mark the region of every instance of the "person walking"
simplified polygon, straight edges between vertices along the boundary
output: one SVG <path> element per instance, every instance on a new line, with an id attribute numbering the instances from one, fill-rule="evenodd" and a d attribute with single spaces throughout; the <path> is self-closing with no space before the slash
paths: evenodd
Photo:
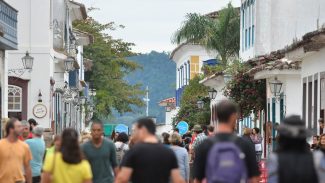
<path id="1" fill-rule="evenodd" d="M 268 171 L 268 183 L 307 183 L 318 183 L 318 179 L 315 167 L 312 153 L 309 148 L 307 143 L 306 138 L 310 136 L 310 131 L 305 128 L 305 122 L 297 115 L 286 117 L 283 121 L 277 128 L 279 135 L 278 148 L 276 152 L 271 154 L 269 158 L 267 167 Z"/>
<path id="2" fill-rule="evenodd" d="M 173 133 L 170 137 L 171 148 L 174 152 L 177 158 L 178 164 L 180 171 L 181 176 L 184 178 L 186 183 L 190 182 L 189 181 L 189 159 L 187 151 L 185 148 L 179 146 L 182 140 L 180 135 L 176 133 Z"/>
<path id="3" fill-rule="evenodd" d="M 61 146 L 59 151 L 53 154 L 49 154 L 46 156 L 43 168 L 43 172 L 41 178 L 41 183 L 92 183 L 92 174 L 89 162 L 83 158 L 81 150 L 79 144 L 79 136 L 77 131 L 70 128 L 66 128 L 62 133 L 62 141 Z"/>
<path id="4" fill-rule="evenodd" d="M 215 130 L 214 126 L 210 125 L 207 127 L 208 137 L 211 137 L 215 135 Z"/>
<path id="5" fill-rule="evenodd" d="M 137 121 L 134 127 L 133 137 L 137 142 L 125 155 L 121 165 L 121 169 L 116 179 L 115 183 L 127 183 L 130 181 L 133 183 L 169 183 L 170 178 L 173 183 L 184 183 L 184 179 L 181 177 L 176 157 L 174 153 L 171 149 L 160 143 L 158 143 L 158 140 L 155 135 L 156 131 L 155 124 L 151 118 L 142 118 Z"/>
<path id="6" fill-rule="evenodd" d="M 28 120 L 28 122 L 30 126 L 30 132 L 34 131 L 33 130 L 38 124 L 35 119 L 31 118 Z"/>
<path id="7" fill-rule="evenodd" d="M 162 133 L 162 143 L 169 147 L 170 143 L 169 140 L 170 137 L 170 133 L 169 135 L 167 132 L 163 132 L 165 133 Z"/>
<path id="8" fill-rule="evenodd" d="M 110 140 L 102 136 L 103 132 L 103 126 L 102 122 L 98 121 L 93 121 L 91 128 L 91 133 L 92 139 L 84 144 L 82 146 L 83 153 L 90 163 L 93 175 L 93 183 L 113 183 L 114 179 L 113 172 L 117 176 L 118 170 L 118 166 L 116 156 L 116 149 L 114 143 Z"/>
<path id="9" fill-rule="evenodd" d="M 33 137 L 33 135 L 30 130 L 30 126 L 28 122 L 26 120 L 22 120 L 24 121 L 21 121 L 21 126 L 22 124 L 23 131 L 21 135 L 19 137 L 20 140 L 24 141 L 28 139 L 32 139 Z"/>
<path id="10" fill-rule="evenodd" d="M 41 171 L 43 163 L 43 159 L 45 151 L 45 143 L 43 139 L 41 138 L 43 134 L 44 130 L 45 129 L 39 126 L 38 126 L 33 128 L 33 139 L 27 139 L 25 142 L 28 144 L 32 154 L 32 160 L 30 161 L 32 172 L 32 179 L 33 183 L 40 183 L 41 179 Z"/>
<path id="11" fill-rule="evenodd" d="M 252 183 L 257 183 L 260 175 L 258 165 L 256 161 L 255 152 L 253 144 L 246 141 L 234 134 L 234 131 L 237 125 L 238 113 L 237 106 L 231 102 L 226 100 L 218 103 L 216 107 L 215 115 L 218 116 L 218 127 L 216 131 L 216 135 L 204 141 L 197 149 L 195 153 L 196 156 L 194 160 L 194 173 L 195 183 L 200 183 L 205 181 L 210 182 L 221 182 L 225 183 L 236 182 L 238 183 L 242 181 Z"/>
<path id="12" fill-rule="evenodd" d="M 325 134 L 323 134 L 319 136 L 319 138 L 317 146 L 320 151 L 324 152 L 325 155 Z"/>
<path id="13" fill-rule="evenodd" d="M 116 151 L 116 155 L 118 163 L 119 164 L 120 164 L 125 154 L 129 149 L 128 143 L 129 139 L 127 134 L 123 132 L 121 134 L 120 132 L 117 138 L 115 143 Z"/>
<path id="14" fill-rule="evenodd" d="M 32 173 L 30 163 L 31 158 L 32 160 L 32 155 L 30 150 L 27 144 L 17 138 L 22 134 L 22 126 L 20 121 L 15 118 L 11 118 L 7 123 L 5 127 L 6 138 L 0 140 L 0 183 L 16 183 L 21 182 L 32 183 Z"/>
<path id="15" fill-rule="evenodd" d="M 195 153 L 195 148 L 203 142 L 207 137 L 207 136 L 200 125 L 194 125 L 193 130 L 195 134 L 198 134 L 195 137 L 195 138 L 192 143 L 192 148 Z"/>
<path id="16" fill-rule="evenodd" d="M 317 146 L 317 149 L 314 149 L 313 154 L 314 163 L 318 177 L 319 183 L 325 183 L 325 148 L 325 134 L 321 134 L 319 138 L 319 142 Z"/>
<path id="17" fill-rule="evenodd" d="M 311 145 L 311 150 L 313 151 L 319 149 L 320 145 L 320 136 L 316 135 L 314 136 L 313 137 L 313 141 Z"/>
<path id="18" fill-rule="evenodd" d="M 260 129 L 255 127 L 254 129 L 253 127 L 252 133 L 250 137 L 255 146 L 255 149 L 257 162 L 260 162 L 261 160 L 262 152 L 263 154 L 262 148 L 262 144 L 263 138 L 260 133 Z"/>
<path id="19" fill-rule="evenodd" d="M 51 144 L 51 147 L 47 148 L 46 151 L 46 155 L 49 154 L 53 154 L 57 151 L 59 151 L 61 146 L 61 135 L 57 135 L 59 134 L 55 135 L 53 140 Z"/>
<path id="20" fill-rule="evenodd" d="M 244 128 L 243 132 L 242 139 L 252 144 L 254 144 L 251 138 L 252 130 L 249 128 Z"/>

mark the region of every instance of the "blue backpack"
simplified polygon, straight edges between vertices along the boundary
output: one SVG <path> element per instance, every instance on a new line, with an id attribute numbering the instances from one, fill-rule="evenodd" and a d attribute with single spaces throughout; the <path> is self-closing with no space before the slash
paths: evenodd
<path id="1" fill-rule="evenodd" d="M 213 147 L 211 149 L 208 154 L 207 162 L 206 167 L 206 173 L 207 183 L 247 183 L 247 170 L 245 160 L 245 154 L 236 146 L 235 142 L 237 138 L 236 136 L 232 136 L 230 141 L 221 141 L 217 138 L 215 138 Z"/>

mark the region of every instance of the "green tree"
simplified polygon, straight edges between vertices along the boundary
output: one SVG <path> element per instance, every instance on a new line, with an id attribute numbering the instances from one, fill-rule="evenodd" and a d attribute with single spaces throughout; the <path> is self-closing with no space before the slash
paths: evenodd
<path id="1" fill-rule="evenodd" d="M 106 24 L 102 24 L 90 17 L 85 20 L 73 22 L 75 28 L 93 35 L 94 39 L 94 43 L 84 47 L 83 53 L 84 57 L 93 60 L 93 66 L 91 71 L 89 71 L 85 74 L 86 80 L 92 82 L 97 94 L 95 99 L 96 109 L 95 117 L 106 118 L 111 113 L 113 109 L 117 110 L 119 113 L 132 112 L 133 105 L 139 107 L 144 106 L 142 99 L 144 91 L 140 89 L 141 85 L 139 84 L 129 85 L 124 79 L 125 76 L 139 68 L 139 65 L 134 62 L 126 58 L 136 54 L 131 51 L 131 47 L 135 44 L 126 42 L 120 39 L 115 39 L 103 32 L 115 30 L 117 28 L 123 26 L 118 26 L 113 22 Z"/>
<path id="2" fill-rule="evenodd" d="M 204 86 L 204 85 L 199 83 L 200 79 L 200 77 L 196 77 L 191 80 L 189 84 L 185 89 L 182 96 L 181 100 L 180 109 L 177 115 L 173 120 L 174 124 L 178 123 L 180 121 L 185 121 L 189 123 L 190 127 L 192 127 L 196 124 L 202 124 L 206 125 L 210 124 L 210 114 L 211 116 L 210 107 L 210 100 L 206 97 L 208 93 L 208 87 Z M 204 102 L 204 108 L 202 109 L 198 109 L 197 102 L 199 100 L 203 100 Z"/>
<path id="3" fill-rule="evenodd" d="M 238 55 L 240 47 L 240 15 L 238 9 L 234 8 L 230 2 L 227 7 L 219 11 L 217 18 L 211 18 L 207 16 L 194 13 L 188 14 L 183 24 L 178 31 L 177 31 L 172 39 L 174 43 L 175 42 L 179 44 L 183 42 L 198 44 L 202 45 L 209 49 L 215 50 L 218 52 L 221 62 L 221 66 L 226 66 L 230 58 L 234 58 Z"/>
<path id="4" fill-rule="evenodd" d="M 266 84 L 265 80 L 254 80 L 254 77 L 248 74 L 249 67 L 245 64 L 241 63 L 238 63 L 232 67 L 237 70 L 232 72 L 233 78 L 228 82 L 224 91 L 224 95 L 228 97 L 232 100 L 237 103 L 240 109 L 241 114 L 241 118 L 247 117 L 253 113 L 256 114 L 261 110 L 265 109 L 266 99 Z"/>

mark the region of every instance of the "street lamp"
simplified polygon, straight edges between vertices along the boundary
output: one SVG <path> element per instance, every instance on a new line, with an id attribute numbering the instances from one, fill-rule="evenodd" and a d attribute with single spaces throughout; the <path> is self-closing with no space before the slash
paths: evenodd
<path id="1" fill-rule="evenodd" d="M 203 109 L 204 107 L 204 101 L 200 100 L 198 102 L 197 100 L 197 105 L 199 109 Z"/>
<path id="2" fill-rule="evenodd" d="M 39 91 L 38 98 L 38 102 L 42 103 L 40 102 L 42 102 L 42 94 L 40 89 Z"/>
<path id="3" fill-rule="evenodd" d="M 211 100 L 215 99 L 217 95 L 217 91 L 213 88 L 208 91 L 208 92 L 210 100 Z"/>
<path id="4" fill-rule="evenodd" d="M 34 58 L 30 56 L 28 51 L 26 51 L 26 54 L 23 58 L 22 56 L 22 61 L 24 68 L 24 69 L 28 70 L 32 70 Z"/>
<path id="5" fill-rule="evenodd" d="M 81 105 L 84 105 L 86 102 L 86 97 L 84 96 L 80 96 L 79 99 Z"/>
<path id="6" fill-rule="evenodd" d="M 69 56 L 68 58 L 64 60 L 65 70 L 65 71 L 70 72 L 68 71 L 73 71 L 74 69 L 74 61 L 75 61 L 73 57 Z"/>
<path id="7" fill-rule="evenodd" d="M 276 78 L 278 77 L 275 77 L 275 80 L 269 82 L 271 93 L 275 96 L 279 96 L 281 92 L 281 90 L 283 83 Z"/>
<path id="8" fill-rule="evenodd" d="M 89 94 L 91 97 L 97 96 L 96 95 L 96 89 L 90 89 Z"/>

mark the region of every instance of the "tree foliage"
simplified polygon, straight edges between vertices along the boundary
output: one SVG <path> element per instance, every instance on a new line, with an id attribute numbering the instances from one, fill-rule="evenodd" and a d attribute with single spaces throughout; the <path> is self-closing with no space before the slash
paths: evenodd
<path id="1" fill-rule="evenodd" d="M 200 79 L 199 77 L 196 77 L 191 80 L 190 81 L 189 85 L 185 88 L 181 99 L 180 109 L 177 115 L 173 120 L 174 124 L 175 124 L 180 121 L 184 121 L 188 122 L 191 127 L 195 125 L 196 124 L 203 124 L 207 125 L 210 124 L 210 114 L 211 116 L 210 107 L 210 100 L 206 97 L 208 93 L 208 87 L 204 86 L 204 85 L 199 83 Z M 204 108 L 202 109 L 198 109 L 197 102 L 199 100 L 203 100 L 204 102 Z"/>
<path id="2" fill-rule="evenodd" d="M 265 80 L 254 80 L 253 76 L 249 75 L 247 72 L 249 68 L 243 64 L 238 63 L 232 67 L 237 71 L 232 73 L 233 77 L 231 81 L 229 81 L 224 91 L 224 95 L 228 97 L 239 105 L 240 110 L 241 114 L 241 118 L 247 117 L 253 113 L 256 114 L 261 110 L 265 109 L 266 99 L 266 84 Z"/>
<path id="3" fill-rule="evenodd" d="M 209 49 L 216 50 L 220 56 L 221 64 L 226 67 L 228 60 L 237 56 L 240 48 L 240 16 L 239 11 L 235 8 L 229 3 L 227 7 L 219 11 L 217 18 L 213 19 L 207 16 L 201 15 L 194 13 L 188 14 L 180 29 L 176 32 L 173 38 L 173 42 L 179 43 L 186 42 L 203 45 Z"/>
<path id="4" fill-rule="evenodd" d="M 139 84 L 129 85 L 124 79 L 125 76 L 139 68 L 139 65 L 126 58 L 136 54 L 131 51 L 131 47 L 135 44 L 126 42 L 120 39 L 114 39 L 104 31 L 112 31 L 121 26 L 116 25 L 113 21 L 107 24 L 102 24 L 90 17 L 85 20 L 77 21 L 73 23 L 76 29 L 89 33 L 94 37 L 94 43 L 84 47 L 83 53 L 84 57 L 93 60 L 93 65 L 92 70 L 87 72 L 85 75 L 87 81 L 91 81 L 96 91 L 96 109 L 97 111 L 95 115 L 98 117 L 106 117 L 111 113 L 113 109 L 117 110 L 119 113 L 132 112 L 132 106 L 138 106 L 140 107 L 144 105 L 142 98 L 144 92 Z"/>

